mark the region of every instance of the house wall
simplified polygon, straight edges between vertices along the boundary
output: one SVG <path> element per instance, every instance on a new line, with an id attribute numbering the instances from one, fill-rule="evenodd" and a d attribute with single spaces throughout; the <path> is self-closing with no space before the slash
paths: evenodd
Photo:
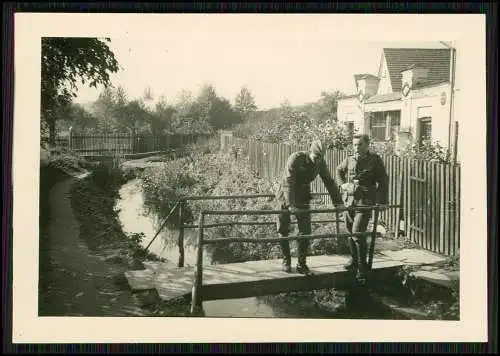
<path id="1" fill-rule="evenodd" d="M 337 111 L 338 113 L 339 121 L 346 121 L 346 118 L 354 118 L 355 126 L 359 131 L 363 132 L 365 123 L 363 112 L 371 112 L 401 110 L 401 130 L 409 129 L 411 138 L 417 140 L 419 136 L 418 127 L 419 118 L 426 116 L 430 116 L 432 120 L 432 139 L 447 148 L 448 144 L 453 145 L 455 125 L 455 121 L 460 122 L 460 105 L 464 105 L 463 101 L 460 97 L 461 73 L 458 69 L 456 75 L 456 87 L 454 109 L 451 127 L 450 126 L 450 107 L 451 85 L 447 83 L 425 88 L 412 90 L 407 98 L 385 102 L 359 105 L 357 97 L 340 100 Z M 392 93 L 392 89 L 385 57 L 383 54 L 381 57 L 378 75 L 380 79 L 376 95 Z M 460 68 L 460 52 L 457 48 L 457 67 Z M 458 159 L 460 156 L 460 150 L 463 148 L 459 138 L 458 142 Z M 446 99 L 444 106 L 441 103 L 441 98 L 443 92 Z M 461 127 L 459 127 L 459 137 L 460 133 Z M 449 137 L 452 139 L 449 143 Z"/>
<path id="2" fill-rule="evenodd" d="M 462 70 L 461 55 L 461 51 L 460 42 L 458 41 L 452 44 L 456 47 L 455 76 L 455 85 L 453 109 L 453 120 L 459 122 L 458 132 L 457 155 L 457 159 L 459 160 L 461 155 L 460 153 L 464 148 L 462 144 L 464 142 L 460 139 L 464 136 L 460 133 L 465 129 L 464 125 L 460 126 L 461 122 L 462 124 L 466 118 L 462 116 L 464 112 L 468 112 L 464 109 L 464 105 L 467 105 L 467 99 L 464 97 L 462 95 L 461 89 L 465 83 L 463 77 L 464 73 L 466 73 Z M 454 137 L 454 131 L 452 134 L 452 141 Z"/>
<path id="3" fill-rule="evenodd" d="M 390 93 L 392 92 L 392 88 L 389 74 L 385 58 L 385 56 L 382 56 L 381 63 L 379 69 L 378 77 L 380 78 L 379 87 L 378 85 L 377 95 Z"/>
<path id="4" fill-rule="evenodd" d="M 363 124 L 363 113 L 359 104 L 357 96 L 352 98 L 346 98 L 338 100 L 337 111 L 337 115 L 339 122 L 354 121 L 354 128 L 362 132 Z"/>
<path id="5" fill-rule="evenodd" d="M 358 81 L 358 90 L 361 90 L 364 94 L 366 98 L 377 94 L 379 80 L 374 78 L 368 78 L 366 79 L 362 79 Z"/>
<path id="6" fill-rule="evenodd" d="M 365 104 L 364 107 L 365 112 L 375 112 L 386 111 L 401 110 L 402 108 L 402 101 L 400 100 L 396 100 L 394 101 L 390 101 L 378 103 L 373 103 Z"/>
<path id="7" fill-rule="evenodd" d="M 441 145 L 446 147 L 448 143 L 450 104 L 450 85 L 447 83 L 441 85 L 412 91 L 408 98 L 404 99 L 402 103 L 401 127 L 410 127 L 413 139 L 418 139 L 418 123 L 420 118 L 425 117 L 431 117 L 432 121 L 432 139 Z M 443 106 L 440 101 L 442 93 L 445 93 L 446 101 Z"/>

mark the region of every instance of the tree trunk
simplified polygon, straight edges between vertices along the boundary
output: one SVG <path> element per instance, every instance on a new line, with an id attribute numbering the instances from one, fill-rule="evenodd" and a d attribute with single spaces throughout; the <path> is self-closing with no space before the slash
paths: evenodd
<path id="1" fill-rule="evenodd" d="M 55 147 L 56 135 L 56 121 L 52 115 L 51 113 L 46 113 L 44 116 L 45 121 L 46 121 L 49 132 L 48 144 L 50 149 Z"/>

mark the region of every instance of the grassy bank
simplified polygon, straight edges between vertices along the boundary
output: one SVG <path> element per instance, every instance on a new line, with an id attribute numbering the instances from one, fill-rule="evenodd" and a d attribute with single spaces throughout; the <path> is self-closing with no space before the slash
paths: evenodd
<path id="1" fill-rule="evenodd" d="M 90 176 L 76 182 L 72 187 L 71 194 L 72 207 L 80 226 L 80 235 L 90 249 L 110 261 L 123 264 L 135 269 L 145 260 L 161 260 L 152 253 L 142 254 L 141 242 L 144 237 L 143 233 L 129 235 L 123 232 L 117 213 L 114 208 L 116 201 L 119 197 L 119 190 L 121 186 L 131 179 L 135 178 L 136 172 L 132 170 L 111 169 L 104 166 L 95 168 Z"/>
<path id="2" fill-rule="evenodd" d="M 51 266 L 49 258 L 50 235 L 48 233 L 48 227 L 50 216 L 50 203 L 49 199 L 51 190 L 57 183 L 69 178 L 70 176 L 59 169 L 47 164 L 42 164 L 40 168 L 40 185 L 39 208 L 39 290 L 41 294 L 46 293 L 48 287 L 47 286 L 46 273 L 50 270 Z M 42 302 L 40 298 L 38 302 Z"/>
<path id="3" fill-rule="evenodd" d="M 128 181 L 135 178 L 140 173 L 134 170 L 108 169 L 103 167 L 94 170 L 92 175 L 75 183 L 72 188 L 71 196 L 73 209 L 80 224 L 80 236 L 94 253 L 101 256 L 107 261 L 120 265 L 129 270 L 143 269 L 142 262 L 147 260 L 152 261 L 165 261 L 151 252 L 143 253 L 142 240 L 145 234 L 127 234 L 123 232 L 117 213 L 114 208 L 119 195 L 119 188 Z M 139 294 L 144 306 L 152 316 L 188 316 L 190 303 L 184 300 L 175 300 L 163 303 L 157 296 L 155 291 L 147 291 Z M 129 288 L 124 276 L 115 276 L 115 282 L 122 288 Z"/>

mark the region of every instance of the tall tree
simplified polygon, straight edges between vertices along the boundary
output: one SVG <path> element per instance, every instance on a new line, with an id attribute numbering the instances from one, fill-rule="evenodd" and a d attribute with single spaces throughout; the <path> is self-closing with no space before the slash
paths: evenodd
<path id="1" fill-rule="evenodd" d="M 337 122 L 337 111 L 338 99 L 342 94 L 338 91 L 330 92 L 322 91 L 320 100 L 318 101 L 317 110 L 318 119 L 323 120 L 327 119 L 331 119 Z"/>
<path id="2" fill-rule="evenodd" d="M 127 94 L 122 86 L 118 86 L 116 90 L 115 97 L 116 105 L 119 106 L 125 106 L 128 102 Z"/>
<path id="3" fill-rule="evenodd" d="M 155 106 L 154 114 L 152 116 L 152 120 L 151 129 L 154 134 L 159 133 L 171 133 L 173 130 L 173 118 L 176 111 L 172 105 L 169 105 L 165 97 L 161 96 Z"/>
<path id="4" fill-rule="evenodd" d="M 98 98 L 94 104 L 93 107 L 95 114 L 98 120 L 98 125 L 101 130 L 105 132 L 110 132 L 116 129 L 117 124 L 116 123 L 117 119 L 119 116 L 119 108 L 126 106 L 126 102 L 123 97 L 121 98 L 118 97 L 118 91 L 115 91 L 111 86 L 107 87 L 100 93 Z M 119 101 L 123 105 L 118 105 Z"/>
<path id="5" fill-rule="evenodd" d="M 47 124 L 49 131 L 49 144 L 54 145 L 55 140 L 56 122 L 58 118 L 57 112 L 62 108 L 67 108 L 77 94 L 77 82 L 88 83 L 91 88 L 101 84 L 107 87 L 110 83 L 110 74 L 119 71 L 118 63 L 108 44 L 111 39 L 87 38 L 77 38 L 43 37 L 42 41 L 41 82 L 41 117 Z"/>
<path id="6" fill-rule="evenodd" d="M 66 116 L 58 122 L 68 129 L 71 127 L 78 132 L 86 132 L 94 129 L 97 124 L 97 118 L 89 112 L 80 104 L 75 103 L 72 104 L 67 116 Z"/>
<path id="7" fill-rule="evenodd" d="M 256 111 L 257 107 L 255 104 L 255 100 L 249 89 L 245 86 L 243 86 L 240 91 L 236 96 L 235 101 L 235 110 L 245 119 L 247 119 L 249 114 Z"/>

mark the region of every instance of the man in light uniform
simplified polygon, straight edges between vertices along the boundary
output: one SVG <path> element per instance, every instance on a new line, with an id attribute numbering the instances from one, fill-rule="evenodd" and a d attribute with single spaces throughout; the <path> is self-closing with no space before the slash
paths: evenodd
<path id="1" fill-rule="evenodd" d="M 283 237 L 287 237 L 290 231 L 291 214 L 295 215 L 297 219 L 299 232 L 302 235 L 311 235 L 311 214 L 308 212 L 298 212 L 298 210 L 309 210 L 312 197 L 310 184 L 319 174 L 326 187 L 334 205 L 341 205 L 342 203 L 340 192 L 330 172 L 324 159 L 326 149 L 322 142 L 316 140 L 310 147 L 309 152 L 303 151 L 295 152 L 289 156 L 282 176 L 281 183 L 276 194 L 279 209 L 289 211 L 279 215 L 277 223 L 277 229 L 279 234 Z M 296 269 L 297 273 L 306 274 L 311 274 L 306 263 L 306 257 L 309 246 L 309 240 L 298 240 L 298 263 Z M 288 240 L 284 240 L 280 243 L 283 256 L 283 270 L 290 274 L 291 271 L 291 264 L 290 245 Z"/>

